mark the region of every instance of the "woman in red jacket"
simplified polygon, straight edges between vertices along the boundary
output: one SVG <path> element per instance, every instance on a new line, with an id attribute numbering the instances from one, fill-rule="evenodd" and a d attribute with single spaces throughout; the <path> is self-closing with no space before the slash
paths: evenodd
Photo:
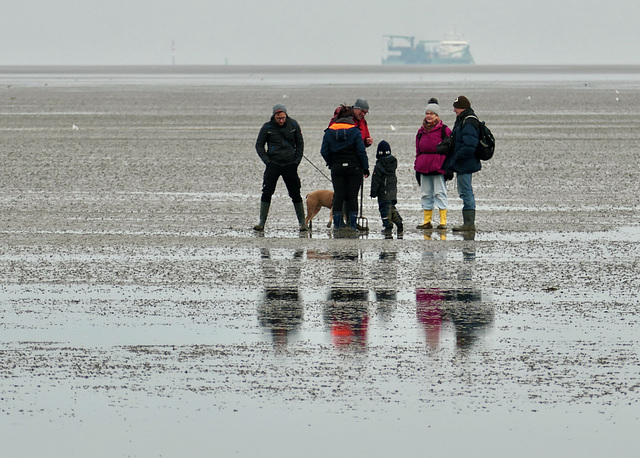
<path id="1" fill-rule="evenodd" d="M 431 98 L 428 102 L 423 123 L 416 135 L 416 156 L 414 167 L 421 189 L 421 202 L 424 218 L 423 223 L 417 226 L 418 229 L 432 229 L 432 218 L 434 206 L 439 209 L 440 222 L 436 229 L 446 229 L 446 220 L 448 203 L 446 189 L 445 172 L 442 168 L 446 155 L 437 152 L 436 147 L 443 139 L 451 135 L 451 130 L 443 123 L 439 117 L 440 110 L 437 99 Z"/>

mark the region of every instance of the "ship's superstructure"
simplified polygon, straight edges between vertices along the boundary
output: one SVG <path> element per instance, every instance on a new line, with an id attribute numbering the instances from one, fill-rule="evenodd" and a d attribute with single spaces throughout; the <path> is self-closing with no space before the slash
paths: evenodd
<path id="1" fill-rule="evenodd" d="M 428 65 L 473 64 L 474 60 L 470 51 L 470 46 L 467 41 L 459 37 L 448 38 L 440 41 L 434 40 L 426 40 L 416 41 L 415 36 L 385 35 L 387 39 L 387 48 L 385 57 L 381 60 L 384 65 Z"/>

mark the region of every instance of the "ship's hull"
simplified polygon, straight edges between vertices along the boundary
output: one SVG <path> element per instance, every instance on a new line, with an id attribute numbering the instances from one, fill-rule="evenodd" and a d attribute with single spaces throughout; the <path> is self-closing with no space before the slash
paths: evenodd
<path id="1" fill-rule="evenodd" d="M 387 57 L 381 60 L 383 65 L 467 65 L 474 64 L 474 61 L 472 57 L 464 58 L 442 58 L 438 57 L 426 58 L 409 58 L 411 59 L 392 57 Z"/>

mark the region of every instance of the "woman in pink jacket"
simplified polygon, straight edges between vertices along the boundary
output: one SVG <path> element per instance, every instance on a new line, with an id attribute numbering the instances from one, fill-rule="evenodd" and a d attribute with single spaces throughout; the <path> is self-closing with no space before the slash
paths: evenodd
<path id="1" fill-rule="evenodd" d="M 440 108 L 437 99 L 431 98 L 428 102 L 423 123 L 416 135 L 416 155 L 414 167 L 421 189 L 421 201 L 424 217 L 423 223 L 417 226 L 418 229 L 433 229 L 431 222 L 435 205 L 439 210 L 440 222 L 436 229 L 446 229 L 446 219 L 448 203 L 446 190 L 445 173 L 442 166 L 446 156 L 437 152 L 436 147 L 443 139 L 451 135 L 451 130 L 443 123 L 439 117 Z"/>

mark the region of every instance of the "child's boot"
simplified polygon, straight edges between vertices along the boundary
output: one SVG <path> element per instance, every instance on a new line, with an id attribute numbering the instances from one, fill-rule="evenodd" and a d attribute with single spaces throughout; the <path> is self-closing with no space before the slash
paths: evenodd
<path id="1" fill-rule="evenodd" d="M 392 222 L 390 221 L 388 217 L 382 219 L 383 227 L 382 233 L 386 236 L 391 236 L 392 232 L 393 226 Z"/>
<path id="2" fill-rule="evenodd" d="M 401 216 L 395 207 L 394 205 L 391 210 L 390 215 L 391 222 L 395 224 L 397 228 L 397 232 L 398 236 L 402 236 L 403 234 L 403 220 Z"/>

